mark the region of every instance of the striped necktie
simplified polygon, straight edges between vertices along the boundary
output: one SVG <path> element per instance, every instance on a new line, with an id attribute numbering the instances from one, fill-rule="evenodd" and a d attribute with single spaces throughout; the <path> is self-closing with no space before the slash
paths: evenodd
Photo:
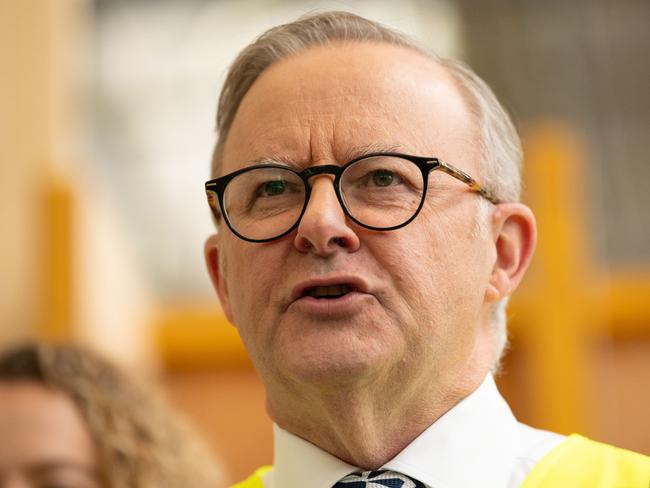
<path id="1" fill-rule="evenodd" d="M 424 484 L 403 474 L 394 471 L 384 470 L 378 470 L 374 471 L 360 471 L 349 474 L 336 483 L 332 488 L 426 488 Z"/>

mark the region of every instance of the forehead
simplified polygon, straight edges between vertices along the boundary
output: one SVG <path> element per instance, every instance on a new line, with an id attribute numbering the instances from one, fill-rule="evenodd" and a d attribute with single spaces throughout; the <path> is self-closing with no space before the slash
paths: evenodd
<path id="1" fill-rule="evenodd" d="M 72 401 L 64 393 L 37 383 L 27 382 L 0 382 L 0 436 L 5 442 L 0 443 L 0 468 L 5 463 L 28 466 L 53 461 L 89 466 L 94 465 L 94 445 L 80 413 Z"/>
<path id="2" fill-rule="evenodd" d="M 353 148 L 374 147 L 392 147 L 413 154 L 442 157 L 463 166 L 460 159 L 472 161 L 476 137 L 473 119 L 455 83 L 445 69 L 428 57 L 411 49 L 383 44 L 361 43 L 346 43 L 312 48 L 272 65 L 257 80 L 243 99 L 232 125 L 223 153 L 223 172 L 228 172 L 262 158 L 278 158 L 306 165 L 327 162 L 345 163 Z"/>

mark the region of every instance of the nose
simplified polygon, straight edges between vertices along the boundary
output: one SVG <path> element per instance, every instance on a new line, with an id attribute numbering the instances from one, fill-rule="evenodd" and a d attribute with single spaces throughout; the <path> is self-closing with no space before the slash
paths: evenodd
<path id="1" fill-rule="evenodd" d="M 301 252 L 306 253 L 310 252 L 320 256 L 328 256 L 342 250 L 349 252 L 355 252 L 360 246 L 359 238 L 355 231 L 348 225 L 348 220 L 335 193 L 332 183 L 332 178 L 328 175 L 318 175 L 312 179 L 311 193 L 307 207 L 298 226 L 294 242 L 295 247 Z"/>

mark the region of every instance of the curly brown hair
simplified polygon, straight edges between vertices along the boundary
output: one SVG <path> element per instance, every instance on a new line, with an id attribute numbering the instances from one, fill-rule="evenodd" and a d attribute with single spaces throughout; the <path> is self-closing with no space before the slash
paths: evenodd
<path id="1" fill-rule="evenodd" d="M 94 352 L 77 345 L 29 342 L 0 354 L 0 381 L 30 381 L 61 390 L 70 397 L 82 414 L 97 448 L 103 485 L 107 488 L 221 487 L 219 471 L 208 450 L 185 422 L 172 412 L 161 394 L 150 386 L 140 384 Z"/>

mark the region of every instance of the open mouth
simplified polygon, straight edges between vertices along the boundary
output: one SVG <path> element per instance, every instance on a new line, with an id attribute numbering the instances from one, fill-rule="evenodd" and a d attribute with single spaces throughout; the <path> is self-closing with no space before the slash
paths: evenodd
<path id="1" fill-rule="evenodd" d="M 295 303 L 305 311 L 316 314 L 323 313 L 330 315 L 336 311 L 343 313 L 353 311 L 371 292 L 369 285 L 363 278 L 355 275 L 339 273 L 323 276 L 314 276 L 297 283 L 293 287 L 286 303 L 286 308 Z"/>
<path id="2" fill-rule="evenodd" d="M 348 284 L 336 284 L 338 285 L 319 286 L 309 287 L 305 289 L 302 296 L 311 297 L 318 299 L 337 299 L 355 290 Z"/>

